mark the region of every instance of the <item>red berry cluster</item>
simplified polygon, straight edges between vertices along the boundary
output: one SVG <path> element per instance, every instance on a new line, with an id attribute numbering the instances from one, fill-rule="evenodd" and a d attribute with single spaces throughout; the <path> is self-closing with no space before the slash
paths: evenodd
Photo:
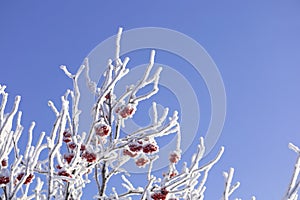
<path id="1" fill-rule="evenodd" d="M 69 149 L 73 150 L 78 146 L 73 142 L 69 142 L 68 145 Z"/>
<path id="2" fill-rule="evenodd" d="M 172 163 L 177 163 L 179 161 L 180 157 L 180 155 L 176 152 L 172 152 L 169 157 L 169 161 Z"/>
<path id="3" fill-rule="evenodd" d="M 34 177 L 34 175 L 33 174 L 29 174 L 26 178 L 25 182 L 23 183 L 26 184 L 27 184 L 31 182 Z M 17 180 L 19 181 L 23 178 L 24 174 L 23 172 L 19 174 L 18 173 Z"/>
<path id="4" fill-rule="evenodd" d="M 123 150 L 123 155 L 127 155 L 128 156 L 133 157 L 137 156 L 137 153 L 134 153 L 126 149 Z"/>
<path id="5" fill-rule="evenodd" d="M 148 163 L 149 160 L 143 157 L 138 158 L 135 162 L 135 163 L 138 167 L 142 167 L 147 163 Z"/>
<path id="6" fill-rule="evenodd" d="M 153 144 L 148 144 L 144 146 L 143 147 L 143 152 L 146 153 L 151 153 L 157 151 L 157 146 L 156 146 Z"/>
<path id="7" fill-rule="evenodd" d="M 59 177 L 60 176 L 64 176 L 67 177 L 72 178 L 71 174 L 69 173 L 65 170 L 62 170 L 58 172 Z M 67 180 L 63 179 L 63 181 L 69 182 Z"/>
<path id="8" fill-rule="evenodd" d="M 29 174 L 24 183 L 25 184 L 27 184 L 31 182 L 34 177 L 34 175 L 33 174 Z"/>
<path id="9" fill-rule="evenodd" d="M 69 165 L 74 157 L 74 154 L 72 153 L 66 153 L 68 154 L 64 154 L 64 158 L 67 162 Z"/>
<path id="10" fill-rule="evenodd" d="M 154 200 L 166 200 L 166 198 L 169 192 L 164 188 L 162 188 L 160 192 L 157 192 L 151 195 L 151 198 Z"/>
<path id="11" fill-rule="evenodd" d="M 130 151 L 134 152 L 138 152 L 142 150 L 143 146 L 138 144 L 129 144 L 129 146 L 128 146 L 130 150 Z"/>
<path id="12" fill-rule="evenodd" d="M 115 112 L 120 115 L 123 119 L 125 119 L 132 116 L 133 115 L 136 108 L 132 104 L 128 104 L 130 105 L 124 106 L 117 108 Z"/>
<path id="13" fill-rule="evenodd" d="M 72 137 L 71 139 L 72 135 L 69 131 L 70 130 L 66 130 L 65 132 L 64 130 L 63 137 L 63 141 L 66 143 L 68 143 L 72 141 Z"/>
<path id="14" fill-rule="evenodd" d="M 100 137 L 107 136 L 110 132 L 110 127 L 106 125 L 97 125 L 99 126 L 95 126 L 95 133 L 100 136 L 102 136 Z"/>
<path id="15" fill-rule="evenodd" d="M 128 145 L 130 151 L 134 152 L 138 152 L 142 150 L 145 153 L 150 154 L 157 151 L 158 147 L 154 144 L 149 143 L 144 145 L 143 144 L 141 141 L 136 142 L 138 143 L 133 143 Z"/>
<path id="16" fill-rule="evenodd" d="M 8 181 L 10 181 L 8 176 L 0 176 L 0 186 L 2 184 L 6 184 L 10 182 Z"/>
<path id="17" fill-rule="evenodd" d="M 86 162 L 92 163 L 90 162 L 95 162 L 97 158 L 97 157 L 95 153 L 91 153 L 91 152 L 86 151 L 82 154 L 82 158 L 84 158 L 88 161 Z"/>
<path id="18" fill-rule="evenodd" d="M 63 170 L 61 171 L 59 171 L 58 174 L 59 175 L 61 176 L 72 177 L 67 171 Z"/>
<path id="19" fill-rule="evenodd" d="M 126 107 L 125 107 L 121 110 L 120 115 L 122 118 L 126 118 L 132 115 L 132 114 L 134 110 L 134 108 Z"/>
<path id="20" fill-rule="evenodd" d="M 78 145 L 73 142 L 70 142 L 67 144 L 69 149 L 72 150 L 74 150 L 77 146 Z M 83 144 L 81 144 L 80 149 L 80 151 L 82 151 L 86 150 L 86 146 Z"/>

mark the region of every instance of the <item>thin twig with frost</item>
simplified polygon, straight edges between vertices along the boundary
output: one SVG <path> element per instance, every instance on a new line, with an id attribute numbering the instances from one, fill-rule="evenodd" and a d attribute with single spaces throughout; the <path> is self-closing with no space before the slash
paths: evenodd
<path id="1" fill-rule="evenodd" d="M 231 167 L 228 173 L 227 172 L 223 172 L 223 175 L 225 179 L 225 189 L 223 193 L 222 200 L 229 200 L 229 196 L 240 186 L 240 182 L 238 182 L 233 185 L 231 185 L 232 183 L 233 175 L 234 173 L 234 169 L 232 168 Z"/>
<path id="2" fill-rule="evenodd" d="M 286 193 L 284 197 L 283 196 L 283 200 L 297 200 L 298 198 L 298 192 L 300 184 L 300 182 L 298 179 L 300 171 L 300 150 L 298 147 L 291 143 L 288 144 L 289 148 L 295 152 L 296 154 L 297 152 L 297 159 L 294 167 L 294 171 L 289 185 Z"/>

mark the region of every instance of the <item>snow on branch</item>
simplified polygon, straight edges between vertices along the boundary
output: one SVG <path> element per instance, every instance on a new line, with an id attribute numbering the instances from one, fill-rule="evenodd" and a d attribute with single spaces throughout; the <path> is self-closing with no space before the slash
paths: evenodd
<path id="1" fill-rule="evenodd" d="M 300 149 L 295 145 L 291 143 L 289 143 L 288 147 L 296 153 L 297 153 L 297 159 L 294 167 L 294 171 L 289 185 L 286 193 L 284 197 L 283 196 L 283 200 L 297 200 L 298 198 L 298 192 L 300 184 L 299 178 L 300 166 Z"/>
<path id="2" fill-rule="evenodd" d="M 234 169 L 232 168 L 230 168 L 229 173 L 225 172 L 223 172 L 223 175 L 225 179 L 225 189 L 223 195 L 222 200 L 229 200 L 229 196 L 240 186 L 240 182 L 238 182 L 233 185 L 231 185 L 233 177 L 234 171 Z"/>

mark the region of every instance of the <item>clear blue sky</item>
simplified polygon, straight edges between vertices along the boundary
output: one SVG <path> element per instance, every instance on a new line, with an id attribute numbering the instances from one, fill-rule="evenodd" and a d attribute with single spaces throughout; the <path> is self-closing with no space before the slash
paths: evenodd
<path id="1" fill-rule="evenodd" d="M 251 195 L 256 195 L 258 199 L 266 200 L 281 199 L 289 182 L 296 156 L 287 146 L 288 141 L 300 145 L 300 18 L 300 2 L 295 0 L 272 0 L 261 1 L 257 0 L 242 2 L 237 0 L 219 1 L 186 1 L 178 3 L 169 0 L 145 2 L 137 1 L 88 1 L 84 3 L 77 1 L 64 1 L 40 2 L 30 0 L 17 3 L 0 1 L 0 84 L 6 84 L 11 98 L 19 93 L 22 97 L 21 109 L 24 113 L 23 123 L 26 128 L 33 119 L 37 122 L 37 133 L 43 130 L 50 131 L 54 117 L 47 105 L 49 99 L 59 103 L 59 98 L 71 84 L 58 67 L 62 64 L 69 66 L 74 73 L 83 59 L 97 44 L 116 33 L 119 25 L 127 29 L 152 26 L 172 29 L 183 33 L 193 38 L 205 48 L 217 65 L 224 81 L 227 97 L 227 116 L 222 134 L 215 148 L 207 158 L 213 157 L 220 146 L 225 145 L 225 153 L 220 161 L 214 168 L 208 181 L 207 199 L 219 199 L 223 186 L 222 171 L 232 167 L 236 168 L 234 181 L 241 181 L 241 186 L 232 196 L 250 200 Z"/>

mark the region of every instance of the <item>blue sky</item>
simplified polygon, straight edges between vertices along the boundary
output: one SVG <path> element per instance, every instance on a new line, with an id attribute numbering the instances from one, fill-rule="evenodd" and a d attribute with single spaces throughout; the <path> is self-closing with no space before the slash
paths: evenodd
<path id="1" fill-rule="evenodd" d="M 222 172 L 232 167 L 236 168 L 234 180 L 242 182 L 240 187 L 233 195 L 247 200 L 254 194 L 259 199 L 278 199 L 283 196 L 291 175 L 296 155 L 287 148 L 288 141 L 300 145 L 300 44 L 300 2 L 295 0 L 282 1 L 274 0 L 241 2 L 236 0 L 220 1 L 188 1 L 177 3 L 168 0 L 147 2 L 135 1 L 90 1 L 85 3 L 77 1 L 63 1 L 41 2 L 29 0 L 17 3 L 0 1 L 0 55 L 1 63 L 0 84 L 6 84 L 12 101 L 13 97 L 18 94 L 22 95 L 21 109 L 23 113 L 23 123 L 26 128 L 33 119 L 37 122 L 36 134 L 43 130 L 50 131 L 54 117 L 47 105 L 49 98 L 59 104 L 59 98 L 72 84 L 58 67 L 63 64 L 69 66 L 70 70 L 75 72 L 89 52 L 102 41 L 116 33 L 120 25 L 126 30 L 148 26 L 168 28 L 184 33 L 202 45 L 213 59 L 218 67 L 224 82 L 227 98 L 227 117 L 222 134 L 214 150 L 207 156 L 207 160 L 215 155 L 220 146 L 225 145 L 225 153 L 220 161 L 213 169 L 207 185 L 207 199 L 219 199 L 223 186 Z M 160 54 L 162 61 L 164 53 Z"/>

